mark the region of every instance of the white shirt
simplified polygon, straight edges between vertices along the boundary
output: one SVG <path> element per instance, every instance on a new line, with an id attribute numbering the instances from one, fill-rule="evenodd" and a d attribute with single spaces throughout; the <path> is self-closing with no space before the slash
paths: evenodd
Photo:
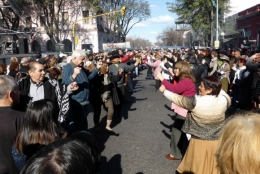
<path id="1" fill-rule="evenodd" d="M 44 87 L 42 82 L 37 84 L 31 81 L 30 85 L 30 89 L 29 96 L 31 99 L 30 101 L 32 102 L 44 99 Z"/>

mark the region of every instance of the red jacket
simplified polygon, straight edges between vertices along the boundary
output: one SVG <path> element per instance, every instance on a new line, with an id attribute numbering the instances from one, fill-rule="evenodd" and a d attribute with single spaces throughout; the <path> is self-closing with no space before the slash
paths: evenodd
<path id="1" fill-rule="evenodd" d="M 121 63 L 124 63 L 128 60 L 135 56 L 135 53 L 134 53 L 130 55 L 123 55 L 121 58 Z"/>

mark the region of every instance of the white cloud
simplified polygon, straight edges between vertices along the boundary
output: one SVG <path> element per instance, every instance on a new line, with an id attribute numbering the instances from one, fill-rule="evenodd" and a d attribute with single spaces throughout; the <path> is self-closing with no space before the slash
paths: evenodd
<path id="1" fill-rule="evenodd" d="M 254 6 L 260 3 L 259 0 L 249 0 L 245 2 L 246 1 L 230 0 L 230 6 L 232 7 L 231 12 L 231 13 L 227 15 L 232 15 L 239 12 Z"/>
<path id="2" fill-rule="evenodd" d="M 161 8 L 159 6 L 151 4 L 150 7 L 152 10 L 159 10 Z"/>
<path id="3" fill-rule="evenodd" d="M 164 16 L 159 16 L 155 18 L 151 18 L 147 20 L 147 22 L 156 23 L 163 23 L 170 22 L 174 22 L 174 18 L 170 17 L 172 16 L 166 15 Z"/>
<path id="4" fill-rule="evenodd" d="M 133 28 L 145 28 L 149 26 L 143 23 L 138 23 L 134 25 Z M 130 25 L 131 27 L 134 22 L 130 24 L 129 23 L 129 27 Z"/>

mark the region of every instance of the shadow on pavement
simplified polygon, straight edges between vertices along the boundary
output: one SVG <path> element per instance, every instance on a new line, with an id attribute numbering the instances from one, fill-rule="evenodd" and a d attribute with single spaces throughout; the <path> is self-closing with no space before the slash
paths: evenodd
<path id="1" fill-rule="evenodd" d="M 123 170 L 121 166 L 121 155 L 119 154 L 114 155 L 108 162 L 107 159 L 107 158 L 103 156 L 102 155 L 101 159 L 100 174 L 122 174 L 123 172 Z"/>

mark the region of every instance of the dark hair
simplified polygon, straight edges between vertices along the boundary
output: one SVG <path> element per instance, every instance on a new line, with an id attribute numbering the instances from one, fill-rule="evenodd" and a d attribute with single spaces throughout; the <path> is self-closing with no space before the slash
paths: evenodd
<path id="1" fill-rule="evenodd" d="M 29 105 L 24 118 L 23 124 L 15 139 L 15 146 L 18 151 L 23 154 L 26 147 L 27 146 L 31 144 L 39 144 L 46 145 L 58 139 L 58 131 L 57 127 L 56 122 L 54 119 L 54 111 L 53 104 L 49 101 L 44 100 L 40 100 L 34 102 Z"/>
<path id="2" fill-rule="evenodd" d="M 42 148 L 32 157 L 28 160 L 26 164 L 23 168 L 20 174 L 38 173 L 39 174 L 47 173 L 58 174 L 74 174 L 72 173 L 79 174 L 83 173 L 86 174 L 93 174 L 98 172 L 101 158 L 100 153 L 93 139 L 92 135 L 86 132 L 82 131 L 76 133 L 70 137 L 65 139 L 61 139 L 50 144 Z"/>
<path id="3" fill-rule="evenodd" d="M 42 64 L 41 63 L 36 61 L 33 61 L 29 63 L 28 67 L 28 71 L 30 71 L 34 72 L 36 70 L 36 66 L 37 64 L 40 65 L 44 65 Z"/>
<path id="4" fill-rule="evenodd" d="M 246 59 L 240 58 L 238 61 L 238 63 L 243 63 L 241 64 L 246 65 Z"/>
<path id="5" fill-rule="evenodd" d="M 48 69 L 49 75 L 51 79 L 55 79 L 59 77 L 61 74 L 61 72 L 58 68 L 54 67 L 52 68 L 50 68 Z"/>
<path id="6" fill-rule="evenodd" d="M 219 81 L 217 77 L 211 76 L 207 76 L 209 77 L 202 78 L 202 83 L 203 83 L 206 90 L 212 90 L 212 92 L 208 95 L 213 95 L 218 96 L 220 92 L 222 86 L 220 81 Z"/>
<path id="7" fill-rule="evenodd" d="M 19 63 L 17 62 L 11 62 L 9 68 L 10 71 L 17 70 L 18 66 L 19 68 Z"/>
<path id="8" fill-rule="evenodd" d="M 6 66 L 5 64 L 0 63 L 0 75 L 5 75 L 7 71 Z"/>

